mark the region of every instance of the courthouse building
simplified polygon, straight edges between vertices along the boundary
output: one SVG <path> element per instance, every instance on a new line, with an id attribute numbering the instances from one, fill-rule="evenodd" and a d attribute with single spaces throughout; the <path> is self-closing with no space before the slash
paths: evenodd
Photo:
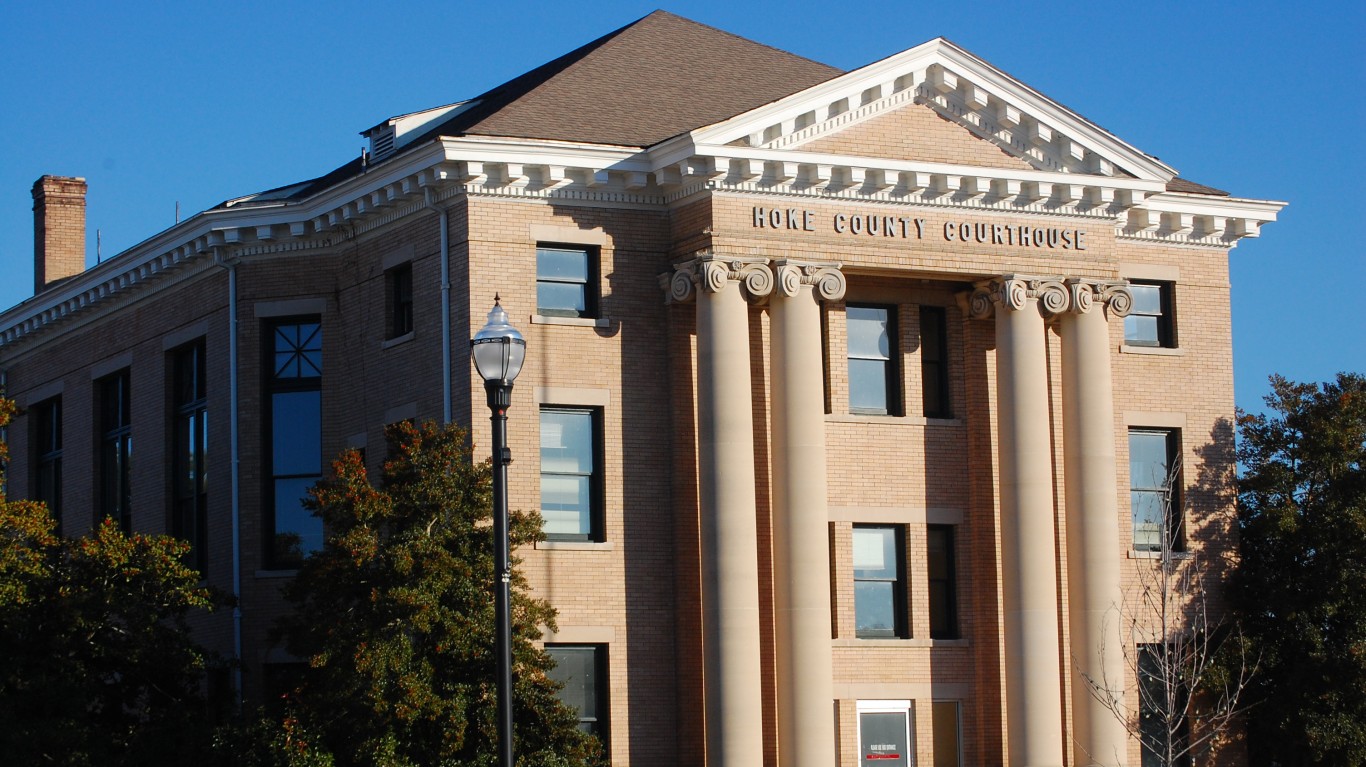
<path id="1" fill-rule="evenodd" d="M 1104 679 L 1136 706 L 1132 637 L 1117 619 L 1154 556 L 1165 508 L 1183 508 L 1181 546 L 1207 554 L 1230 545 L 1229 497 L 1210 487 L 1229 472 L 1233 406 L 1228 252 L 1283 207 L 1204 186 L 945 39 L 936 39 L 848 73 L 659 11 L 478 96 L 378 122 L 364 156 L 315 179 L 226 201 L 85 269 L 83 179 L 47 176 L 35 183 L 35 296 L 0 314 L 0 364 L 6 393 L 25 409 L 10 427 L 9 495 L 47 500 L 70 536 L 111 515 L 128 529 L 182 536 L 209 583 L 240 596 L 240 610 L 207 616 L 198 627 L 206 643 L 240 661 L 243 696 L 256 702 L 290 658 L 267 634 L 282 605 L 278 590 L 326 533 L 298 500 L 342 448 L 362 447 L 373 470 L 384 460 L 383 426 L 407 418 L 471 425 L 478 452 L 488 455 L 484 387 L 468 361 L 468 344 L 498 295 L 529 349 L 510 410 L 511 506 L 542 510 L 547 540 L 516 552 L 536 592 L 559 609 L 559 630 L 544 637 L 586 725 L 602 735 L 615 765 L 1140 765 L 1140 746 L 1087 690 L 1086 678 Z M 1163 484 L 1169 467 L 1180 469 L 1176 493 Z"/>

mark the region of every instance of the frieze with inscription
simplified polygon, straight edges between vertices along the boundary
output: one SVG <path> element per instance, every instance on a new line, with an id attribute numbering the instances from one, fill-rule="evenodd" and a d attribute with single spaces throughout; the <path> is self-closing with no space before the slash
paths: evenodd
<path id="1" fill-rule="evenodd" d="M 854 213 L 823 214 L 814 210 L 794 208 L 770 208 L 755 206 L 752 213 L 752 228 L 813 232 L 826 231 L 845 236 L 957 242 L 1054 250 L 1087 251 L 1087 230 L 1078 228 L 1047 227 L 1013 224 L 1000 224 L 955 220 L 931 223 L 930 219 L 908 216 Z"/>

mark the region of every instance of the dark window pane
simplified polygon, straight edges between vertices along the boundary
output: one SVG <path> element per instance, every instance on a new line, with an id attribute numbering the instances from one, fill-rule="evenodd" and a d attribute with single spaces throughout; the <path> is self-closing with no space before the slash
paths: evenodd
<path id="1" fill-rule="evenodd" d="M 904 712 L 864 712 L 859 714 L 860 748 L 860 767 L 908 767 L 911 763 L 911 746 L 909 738 L 908 714 Z"/>
<path id="2" fill-rule="evenodd" d="M 545 649 L 555 663 L 547 676 L 563 685 L 559 693 L 560 701 L 578 713 L 581 730 L 602 739 L 605 734 L 604 725 L 606 717 L 606 691 L 603 685 L 604 677 L 603 654 L 599 646 L 571 646 L 549 645 Z"/>
<path id="3" fill-rule="evenodd" d="M 897 636 L 896 603 L 895 583 L 885 581 L 855 581 L 855 621 L 856 637 L 882 637 L 893 638 Z"/>
<path id="4" fill-rule="evenodd" d="M 873 360 L 849 359 L 849 368 L 850 406 L 852 410 L 885 413 L 889 412 L 888 380 L 885 362 Z"/>
<path id="5" fill-rule="evenodd" d="M 591 532 L 591 508 L 590 477 L 553 475 L 543 473 L 541 479 L 542 502 L 541 507 L 545 533 L 549 536 L 589 536 Z"/>
<path id="6" fill-rule="evenodd" d="M 321 428 L 320 391 L 315 390 L 298 392 L 278 392 L 272 395 L 272 429 L 273 471 L 275 475 L 319 474 L 321 470 Z"/>
<path id="7" fill-rule="evenodd" d="M 539 248 L 537 252 L 537 280 L 557 281 L 586 282 L 588 278 L 589 268 L 588 252 L 584 250 L 568 250 Z"/>
<path id="8" fill-rule="evenodd" d="M 1160 287 L 1156 285 L 1130 284 L 1130 291 L 1134 299 L 1131 311 L 1135 313 L 1149 315 L 1159 315 L 1162 310 Z"/>
<path id="9" fill-rule="evenodd" d="M 1178 460 L 1179 442 L 1175 430 L 1130 430 L 1129 434 L 1132 529 L 1134 550 L 1161 552 L 1164 518 L 1173 550 L 1181 550 L 1182 546 L 1179 482 L 1173 470 Z"/>
<path id="10" fill-rule="evenodd" d="M 952 416 L 949 400 L 948 371 L 948 350 L 946 312 L 943 307 L 920 307 L 923 413 L 927 417 L 947 418 Z"/>
<path id="11" fill-rule="evenodd" d="M 1158 318 L 1153 316 L 1137 315 L 1132 314 L 1124 318 L 1126 342 L 1132 345 L 1155 346 L 1159 345 L 1158 330 Z"/>
<path id="12" fill-rule="evenodd" d="M 1132 487 L 1139 488 L 1161 489 L 1166 487 L 1169 479 L 1168 452 L 1168 434 L 1164 432 L 1150 432 L 1132 431 L 1130 435 L 1130 474 Z"/>
<path id="13" fill-rule="evenodd" d="M 309 488 L 319 480 L 319 476 L 275 479 L 274 484 L 275 533 L 276 565 L 298 564 L 305 555 L 322 549 L 323 539 L 322 520 L 316 517 L 302 505 Z"/>
<path id="14" fill-rule="evenodd" d="M 961 767 L 960 726 L 960 707 L 958 701 L 933 701 L 932 706 L 933 759 L 933 767 Z"/>
<path id="15" fill-rule="evenodd" d="M 930 636 L 935 639 L 953 639 L 958 637 L 956 601 L 956 577 L 954 557 L 954 538 L 952 526 L 930 525 L 927 529 L 927 557 Z"/>
<path id="16" fill-rule="evenodd" d="M 314 378 L 322 375 L 321 330 L 319 323 L 298 323 L 276 326 L 274 334 L 274 352 L 273 375 L 279 379 Z"/>
<path id="17" fill-rule="evenodd" d="M 542 314 L 553 316 L 565 315 L 572 316 L 581 316 L 586 310 L 586 286 L 582 284 L 543 282 L 537 284 L 537 297 L 538 311 Z"/>
<path id="18" fill-rule="evenodd" d="M 846 310 L 848 329 L 848 349 L 850 358 L 875 359 L 885 360 L 890 359 L 890 344 L 888 324 L 888 310 L 883 308 L 849 306 Z"/>

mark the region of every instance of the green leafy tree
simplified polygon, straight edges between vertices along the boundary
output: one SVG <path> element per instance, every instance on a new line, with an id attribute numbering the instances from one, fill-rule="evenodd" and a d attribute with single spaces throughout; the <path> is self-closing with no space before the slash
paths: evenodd
<path id="1" fill-rule="evenodd" d="M 492 765 L 496 757 L 491 471 L 488 464 L 475 464 L 461 429 L 401 423 L 389 428 L 390 453 L 379 488 L 372 486 L 359 453 L 348 450 L 334 464 L 334 476 L 316 486 L 311 506 L 324 519 L 329 535 L 323 550 L 308 558 L 285 593 L 295 610 L 280 626 L 289 651 L 309 662 L 307 680 L 289 697 L 288 716 L 317 738 L 313 750 L 327 752 L 339 765 Z M 515 739 L 518 766 L 555 767 L 596 763 L 598 742 L 577 729 L 577 715 L 557 699 L 557 684 L 546 675 L 553 661 L 531 643 L 543 625 L 554 626 L 554 612 L 546 601 L 530 598 L 525 580 L 514 569 L 513 596 Z M 533 542 L 541 533 L 536 514 L 513 514 L 509 531 L 513 547 Z"/>
<path id="2" fill-rule="evenodd" d="M 1344 373 L 1324 385 L 1294 383 L 1275 375 L 1266 414 L 1241 416 L 1239 512 L 1242 561 L 1236 577 L 1236 607 L 1249 639 L 1261 653 L 1262 663 L 1252 689 L 1257 704 L 1250 714 L 1250 749 L 1256 759 L 1277 765 L 1366 765 L 1366 376 Z"/>
<path id="3" fill-rule="evenodd" d="M 207 747 L 209 729 L 201 687 L 205 656 L 190 639 L 185 620 L 190 611 L 212 607 L 211 593 L 199 586 L 199 575 L 181 562 L 188 546 L 165 536 L 126 535 L 110 520 L 84 538 L 69 539 L 56 535 L 54 519 L 41 503 L 0 498 L 0 762 L 17 765 L 131 765 L 175 763 Z M 7 424 L 14 411 L 13 403 L 0 397 L 0 426 Z M 0 466 L 4 466 L 5 446 L 0 442 Z"/>

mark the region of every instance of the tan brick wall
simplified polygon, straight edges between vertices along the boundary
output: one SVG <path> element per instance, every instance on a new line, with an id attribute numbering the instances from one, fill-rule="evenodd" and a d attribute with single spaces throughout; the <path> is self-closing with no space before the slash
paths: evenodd
<path id="1" fill-rule="evenodd" d="M 1031 167 L 1027 162 L 972 134 L 923 105 L 913 104 L 865 121 L 834 134 L 803 143 L 799 148 L 803 151 L 988 167 L 1027 169 Z"/>
<path id="2" fill-rule="evenodd" d="M 912 699 L 920 764 L 932 758 L 931 700 L 961 700 L 964 765 L 1001 765 L 1006 754 L 999 517 L 997 496 L 995 339 L 992 322 L 968 319 L 959 302 L 974 281 L 1006 273 L 1110 278 L 1174 274 L 1179 348 L 1166 354 L 1125 348 L 1121 321 L 1111 320 L 1122 568 L 1131 595 L 1151 561 L 1130 556 L 1126 428 L 1152 418 L 1180 421 L 1193 551 L 1222 551 L 1232 544 L 1228 488 L 1233 407 L 1227 257 L 1224 251 L 1116 239 L 1110 220 L 1038 210 L 999 212 L 715 192 L 682 201 L 669 210 L 489 197 L 456 197 L 448 203 L 451 267 L 453 419 L 470 427 L 477 455 L 487 454 L 488 424 L 482 383 L 470 372 L 467 338 L 481 326 L 496 292 L 529 345 L 510 411 L 511 505 L 528 510 L 539 506 L 539 390 L 590 393 L 603 407 L 605 499 L 602 544 L 537 547 L 516 551 L 534 590 L 559 608 L 560 640 L 607 642 L 613 764 L 694 765 L 703 763 L 702 647 L 696 429 L 695 325 L 692 305 L 666 306 L 657 277 L 697 251 L 841 262 L 848 278 L 847 296 L 825 308 L 828 399 L 827 436 L 837 729 L 841 765 L 855 765 L 858 698 Z M 322 251 L 248 257 L 239 264 L 243 598 L 248 694 L 258 695 L 261 663 L 286 658 L 266 638 L 281 608 L 279 574 L 262 570 L 261 308 L 301 298 L 319 303 L 324 331 L 324 455 L 361 442 L 372 470 L 382 462 L 385 415 L 401 411 L 438 419 L 442 412 L 439 216 L 425 210 Z M 176 283 L 98 316 L 0 351 L 11 393 L 28 405 L 60 383 L 65 412 L 68 531 L 88 528 L 93 504 L 92 371 L 121 354 L 130 354 L 135 438 L 134 526 L 153 533 L 166 530 L 167 338 L 203 334 L 209 354 L 212 477 L 209 582 L 229 585 L 227 272 L 208 265 L 187 267 Z M 769 420 L 768 313 L 757 305 L 750 312 L 760 568 L 765 764 L 777 765 Z M 869 641 L 854 637 L 852 526 L 860 523 L 899 524 L 905 531 L 909 639 Z M 1014 165 L 997 150 L 915 105 L 805 148 L 971 164 Z M 850 415 L 845 310 L 850 302 L 895 306 L 903 415 Z M 534 321 L 537 232 L 564 231 L 597 243 L 601 326 Z M 926 523 L 955 522 L 960 640 L 929 640 Z M 953 419 L 925 419 L 922 411 L 919 306 L 946 307 Z M 386 340 L 385 260 L 409 257 L 414 275 L 414 333 L 404 342 Z M 1058 536 L 1058 585 L 1066 609 L 1059 337 L 1048 334 Z M 977 234 L 1010 226 L 1085 232 L 1085 249 L 980 242 Z M 11 495 L 27 494 L 30 467 L 26 417 L 12 426 Z M 813 211 L 813 229 L 756 226 L 754 208 Z M 216 650 L 230 650 L 231 624 L 226 612 L 201 621 L 200 628 Z M 1062 689 L 1071 666 L 1064 643 Z"/>

